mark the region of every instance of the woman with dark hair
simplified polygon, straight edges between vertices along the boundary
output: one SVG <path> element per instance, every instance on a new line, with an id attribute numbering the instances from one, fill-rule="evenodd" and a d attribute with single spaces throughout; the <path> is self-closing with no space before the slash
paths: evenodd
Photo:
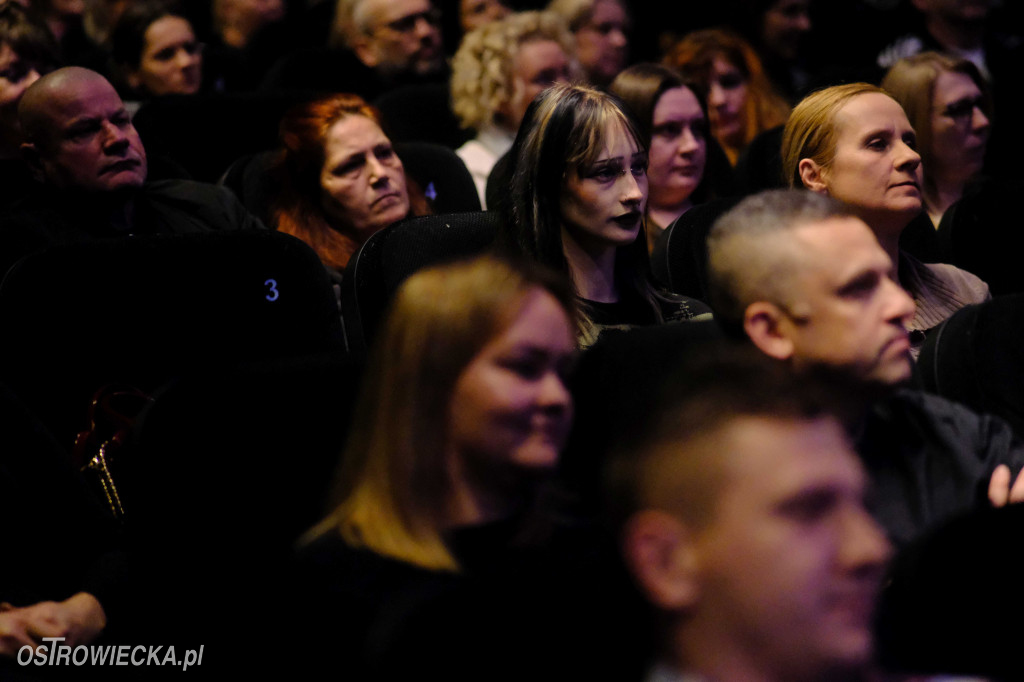
<path id="1" fill-rule="evenodd" d="M 670 49 L 663 60 L 665 64 L 676 69 L 688 80 L 697 84 L 707 103 L 712 134 L 725 151 L 734 165 L 741 153 L 757 135 L 771 128 L 784 124 L 790 107 L 774 89 L 766 75 L 760 60 L 751 46 L 735 33 L 720 29 L 705 29 L 688 34 Z"/>
<path id="2" fill-rule="evenodd" d="M 708 153 L 708 125 L 703 104 L 694 91 L 676 71 L 658 64 L 642 63 L 630 67 L 621 72 L 611 84 L 610 92 L 620 98 L 635 116 L 649 150 L 648 176 L 649 190 L 645 227 L 648 249 L 653 250 L 655 242 L 665 228 L 696 203 L 705 199 L 708 192 L 705 171 Z"/>
<path id="3" fill-rule="evenodd" d="M 929 216 L 936 227 L 947 209 L 962 196 L 968 184 L 979 177 L 983 168 L 991 126 L 990 122 L 991 102 L 988 84 L 972 62 L 935 52 L 925 52 L 898 61 L 890 68 L 881 85 L 903 108 L 917 134 L 918 150 L 922 158 L 923 184 L 923 199 Z"/>
<path id="4" fill-rule="evenodd" d="M 281 154 L 272 171 L 278 180 L 279 194 L 275 197 L 273 213 L 277 230 L 296 236 L 312 246 L 328 269 L 339 275 L 356 249 L 373 233 L 410 215 L 425 215 L 431 211 L 422 192 L 407 180 L 403 165 L 381 127 L 380 113 L 357 95 L 338 94 L 298 105 L 285 114 L 280 126 Z"/>
<path id="5" fill-rule="evenodd" d="M 190 95 L 198 93 L 203 83 L 203 69 L 202 44 L 198 42 L 190 22 L 181 11 L 173 5 L 157 0 L 131 5 L 120 15 L 111 32 L 109 43 L 112 71 L 121 88 L 133 98 L 141 99 L 170 94 Z"/>
<path id="6" fill-rule="evenodd" d="M 641 236 L 648 197 L 648 149 L 636 120 L 615 97 L 585 86 L 557 85 L 543 92 L 529 107 L 512 149 L 512 186 L 501 237 L 506 247 L 570 276 L 581 305 L 579 339 L 582 346 L 590 346 L 603 328 L 650 324 L 695 317 L 710 310 L 703 303 L 657 291 L 650 277 L 646 240 Z"/>
<path id="7" fill-rule="evenodd" d="M 19 156 L 20 136 L 18 131 L 17 108 L 24 91 L 42 75 L 58 67 L 58 46 L 45 26 L 32 19 L 27 11 L 17 2 L 10 1 L 0 4 L 0 158 L 14 158 Z"/>

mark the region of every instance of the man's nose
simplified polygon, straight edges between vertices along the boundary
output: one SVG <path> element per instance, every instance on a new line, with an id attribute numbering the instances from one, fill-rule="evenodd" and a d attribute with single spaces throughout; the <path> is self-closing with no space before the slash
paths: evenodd
<path id="1" fill-rule="evenodd" d="M 908 326 L 913 319 L 916 307 L 914 301 L 906 291 L 897 283 L 886 278 L 885 286 L 888 286 L 886 316 L 888 321 L 896 323 L 905 328 Z"/>

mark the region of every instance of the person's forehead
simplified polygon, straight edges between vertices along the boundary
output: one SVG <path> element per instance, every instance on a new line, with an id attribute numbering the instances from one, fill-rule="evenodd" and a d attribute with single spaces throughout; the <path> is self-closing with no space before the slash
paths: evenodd
<path id="1" fill-rule="evenodd" d="M 538 71 L 552 67 L 560 68 L 567 64 L 568 60 L 561 46 L 557 41 L 544 37 L 535 37 L 520 44 L 513 60 L 514 68 L 516 75 L 531 77 Z"/>
<path id="2" fill-rule="evenodd" d="M 658 99 L 653 110 L 653 124 L 657 125 L 661 122 L 668 120 L 676 120 L 690 118 L 703 118 L 703 111 L 697 98 L 691 90 L 683 85 L 666 90 Z"/>
<path id="3" fill-rule="evenodd" d="M 413 14 L 425 12 L 431 9 L 431 4 L 429 0 L 365 0 L 364 11 L 368 24 L 372 28 L 399 20 Z"/>
<path id="4" fill-rule="evenodd" d="M 59 125 L 69 123 L 80 118 L 97 116 L 101 117 L 113 115 L 124 109 L 123 102 L 109 83 L 100 79 L 89 79 L 69 83 L 51 92 L 41 104 L 43 109 L 54 123 Z"/>
<path id="5" fill-rule="evenodd" d="M 823 416 L 809 419 L 756 417 L 744 417 L 733 421 L 723 433 L 721 447 L 724 477 L 723 500 L 741 501 L 757 499 L 769 506 L 814 487 L 836 487 L 846 490 L 860 490 L 865 484 L 864 474 L 840 424 L 832 417 Z"/>
<path id="6" fill-rule="evenodd" d="M 899 133 L 911 128 L 905 113 L 899 103 L 884 93 L 869 92 L 856 95 L 843 104 L 836 112 L 834 117 L 837 134 L 840 140 L 880 126 L 895 126 Z"/>
<path id="7" fill-rule="evenodd" d="M 788 243 L 792 252 L 798 255 L 805 268 L 811 267 L 832 272 L 838 272 L 847 267 L 860 266 L 866 263 L 874 265 L 884 264 L 889 259 L 868 226 L 858 218 L 849 216 L 830 218 L 826 220 L 806 223 L 792 228 Z"/>
<path id="8" fill-rule="evenodd" d="M 388 140 L 379 126 L 373 121 L 365 116 L 354 114 L 346 116 L 333 124 L 327 131 L 326 140 L 326 151 L 328 159 L 340 156 L 346 156 L 379 144 Z"/>
<path id="9" fill-rule="evenodd" d="M 941 104 L 951 102 L 966 96 L 976 96 L 981 93 L 979 87 L 970 76 L 964 73 L 944 70 L 938 74 L 935 82 L 934 95 L 937 102 Z"/>

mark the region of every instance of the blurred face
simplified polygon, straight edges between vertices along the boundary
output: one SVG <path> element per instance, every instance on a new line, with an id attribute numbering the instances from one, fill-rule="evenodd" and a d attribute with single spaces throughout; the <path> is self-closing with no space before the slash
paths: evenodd
<path id="1" fill-rule="evenodd" d="M 47 101 L 39 103 L 40 114 L 48 123 L 48 135 L 32 146 L 37 157 L 38 168 L 46 182 L 60 188 L 96 193 L 103 193 L 141 187 L 145 180 L 147 171 L 146 155 L 140 139 L 120 98 L 112 86 L 100 76 L 95 75 L 67 82 L 59 91 L 51 91 Z"/>
<path id="2" fill-rule="evenodd" d="M 498 0 L 461 0 L 459 7 L 460 13 L 460 24 L 463 31 L 467 33 L 489 22 L 502 18 L 510 13 L 509 8 L 503 3 Z"/>
<path id="3" fill-rule="evenodd" d="M 628 17 L 624 8 L 617 0 L 597 0 L 589 21 L 579 28 L 576 33 L 577 47 L 577 56 L 581 65 L 595 84 L 608 84 L 625 67 L 628 54 L 629 43 L 628 34 L 630 29 Z"/>
<path id="4" fill-rule="evenodd" d="M 587 253 L 598 255 L 632 243 L 639 232 L 648 194 L 647 155 L 619 122 L 611 122 L 604 132 L 602 149 L 593 163 L 586 167 L 570 170 L 563 189 L 560 205 L 562 219 L 563 241 L 569 238 Z"/>
<path id="5" fill-rule="evenodd" d="M 648 175 L 650 190 L 650 202 L 652 207 L 669 207 L 686 204 L 701 180 L 705 166 L 707 121 L 696 97 L 688 88 L 680 87 L 665 91 L 659 99 L 653 111 L 652 134 Z"/>
<path id="6" fill-rule="evenodd" d="M 984 103 L 980 89 L 968 75 L 955 72 L 942 72 L 935 81 L 931 121 L 932 129 L 932 164 L 928 171 L 936 177 L 966 181 L 981 172 L 990 130 L 989 120 L 982 109 Z"/>
<path id="7" fill-rule="evenodd" d="M 845 371 L 857 379 L 887 385 L 903 382 L 910 377 L 909 337 L 905 327 L 914 316 L 914 302 L 892 278 L 893 264 L 863 220 L 849 217 L 794 228 L 787 237 L 789 278 L 786 287 L 790 294 L 778 331 L 792 343 L 792 361 L 797 367 L 826 366 Z"/>
<path id="8" fill-rule="evenodd" d="M 520 45 L 512 63 L 512 92 L 510 101 L 502 106 L 499 112 L 506 127 L 513 131 L 517 130 L 529 105 L 536 96 L 545 89 L 556 83 L 568 81 L 570 76 L 569 60 L 558 42 L 541 39 L 529 41 Z"/>
<path id="9" fill-rule="evenodd" d="M 556 465 L 570 428 L 572 416 L 572 400 L 565 383 L 565 376 L 575 352 L 574 330 L 561 306 L 552 295 L 538 287 L 523 295 L 520 306 L 504 328 L 489 341 L 464 369 L 456 382 L 450 404 L 448 437 L 454 472 L 474 485 L 487 487 L 489 481 L 501 480 L 512 474 L 548 472 Z"/>
<path id="10" fill-rule="evenodd" d="M 831 418 L 797 421 L 746 417 L 733 422 L 713 439 L 724 475 L 712 520 L 695 535 L 693 560 L 699 579 L 696 609 L 702 622 L 724 639 L 715 646 L 722 654 L 745 659 L 738 664 L 763 673 L 766 679 L 829 679 L 826 674 L 867 664 L 872 652 L 872 615 L 890 550 L 884 535 L 864 507 L 866 477 L 839 424 Z"/>
<path id="11" fill-rule="evenodd" d="M 390 141 L 374 121 L 362 115 L 349 115 L 335 123 L 328 131 L 325 148 L 325 161 L 320 178 L 322 207 L 329 221 L 335 229 L 347 233 L 361 243 L 373 233 L 405 217 L 410 210 L 403 165 L 393 149 Z"/>
<path id="12" fill-rule="evenodd" d="M 865 93 L 852 98 L 836 112 L 834 120 L 837 137 L 835 154 L 832 163 L 823 172 L 828 194 L 853 206 L 871 225 L 876 217 L 886 220 L 895 216 L 910 221 L 922 208 L 920 157 L 916 150 L 916 136 L 902 108 L 895 100 L 881 93 Z"/>
<path id="13" fill-rule="evenodd" d="M 17 106 L 25 90 L 41 76 L 35 67 L 19 57 L 7 43 L 0 43 L 0 136 L 11 135 L 17 128 Z"/>
<path id="14" fill-rule="evenodd" d="M 177 16 L 165 16 L 152 23 L 146 31 L 144 45 L 138 70 L 129 75 L 129 84 L 134 88 L 143 90 L 154 95 L 179 94 L 195 94 L 200 89 L 202 74 L 202 61 L 201 48 L 188 21 Z"/>
<path id="15" fill-rule="evenodd" d="M 778 0 L 763 15 L 761 30 L 762 42 L 771 52 L 787 60 L 796 59 L 801 41 L 805 35 L 811 31 L 812 25 L 809 13 L 810 0 Z"/>
<path id="16" fill-rule="evenodd" d="M 954 22 L 965 22 L 974 23 L 983 22 L 987 17 L 992 5 L 992 0 L 913 0 L 913 4 L 921 11 L 928 15 L 933 15 Z"/>
<path id="17" fill-rule="evenodd" d="M 357 53 L 368 66 L 392 73 L 406 73 L 425 75 L 439 71 L 444 66 L 439 13 L 434 9 L 429 0 L 365 0 L 364 14 L 368 35 L 363 45 L 356 48 Z"/>
<path id="18" fill-rule="evenodd" d="M 743 145 L 746 125 L 745 108 L 748 95 L 748 87 L 746 78 L 740 70 L 720 55 L 713 60 L 709 82 L 708 105 L 712 135 L 726 147 L 735 148 Z"/>

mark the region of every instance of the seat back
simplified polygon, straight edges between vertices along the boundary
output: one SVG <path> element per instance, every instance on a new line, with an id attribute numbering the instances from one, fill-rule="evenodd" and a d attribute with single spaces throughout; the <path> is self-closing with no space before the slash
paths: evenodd
<path id="1" fill-rule="evenodd" d="M 479 211 L 418 217 L 399 222 L 372 235 L 351 258 L 341 282 L 341 309 L 349 352 L 358 357 L 364 356 L 382 320 L 386 307 L 404 280 L 415 271 L 427 266 L 483 253 L 492 245 L 501 219 L 493 212 Z"/>

